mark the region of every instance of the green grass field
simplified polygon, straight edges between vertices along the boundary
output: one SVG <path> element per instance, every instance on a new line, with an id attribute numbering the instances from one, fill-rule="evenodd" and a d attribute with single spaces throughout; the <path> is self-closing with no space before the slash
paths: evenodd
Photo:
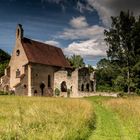
<path id="1" fill-rule="evenodd" d="M 109 97 L 91 97 L 80 99 L 55 98 L 37 97 L 28 97 L 6 96 L 0 96 L 0 140 L 140 140 L 140 97 L 113 98 Z"/>
<path id="2" fill-rule="evenodd" d="M 140 140 L 140 97 L 135 97 L 119 98 L 99 97 L 91 97 L 87 99 L 90 101 L 91 101 L 95 109 L 96 116 L 96 128 L 95 130 L 89 138 L 89 140 Z"/>
<path id="3" fill-rule="evenodd" d="M 26 97 L 6 96 L 0 96 L 0 140 L 79 140 L 86 139 L 91 133 L 92 128 L 93 130 L 94 124 L 94 114 L 92 106 L 89 102 L 85 100 L 75 99 L 54 98 L 36 97 Z"/>

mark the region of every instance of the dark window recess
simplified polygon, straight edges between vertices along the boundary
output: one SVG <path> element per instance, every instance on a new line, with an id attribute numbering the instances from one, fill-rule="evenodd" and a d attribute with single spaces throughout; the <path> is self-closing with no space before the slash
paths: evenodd
<path id="1" fill-rule="evenodd" d="M 17 31 L 17 37 L 19 37 L 19 28 Z"/>
<path id="2" fill-rule="evenodd" d="M 67 92 L 67 86 L 65 81 L 64 80 L 61 84 L 61 91 L 63 92 Z"/>
<path id="3" fill-rule="evenodd" d="M 44 82 L 41 82 L 40 86 L 41 92 L 41 96 L 45 95 L 44 94 L 44 90 L 45 86 Z"/>
<path id="4" fill-rule="evenodd" d="M 71 77 L 72 73 L 71 71 L 68 71 L 67 74 L 68 77 Z"/>
<path id="5" fill-rule="evenodd" d="M 48 86 L 50 89 L 51 85 L 51 77 L 52 76 L 48 75 Z"/>
<path id="6" fill-rule="evenodd" d="M 89 91 L 89 84 L 87 82 L 86 86 L 86 90 Z"/>
<path id="7" fill-rule="evenodd" d="M 26 89 L 27 87 L 27 85 L 25 83 L 23 87 Z"/>
<path id="8" fill-rule="evenodd" d="M 16 71 L 16 78 L 19 78 L 20 74 L 20 72 L 18 68 Z"/>
<path id="9" fill-rule="evenodd" d="M 82 84 L 81 87 L 81 91 L 84 91 L 84 84 Z"/>
<path id="10" fill-rule="evenodd" d="M 20 54 L 20 50 L 17 50 L 16 53 L 17 56 L 21 55 Z"/>

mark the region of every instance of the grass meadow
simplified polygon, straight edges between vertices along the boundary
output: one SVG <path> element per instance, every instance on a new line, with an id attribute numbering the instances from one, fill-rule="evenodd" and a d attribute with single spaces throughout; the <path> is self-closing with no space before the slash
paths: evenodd
<path id="1" fill-rule="evenodd" d="M 140 140 L 140 97 L 135 96 L 122 98 L 102 97 L 101 96 L 95 97 L 91 97 L 80 99 L 58 98 L 34 97 L 29 97 L 7 96 L 0 96 L 0 140 Z"/>
<path id="2" fill-rule="evenodd" d="M 3 140 L 83 140 L 89 137 L 94 126 L 95 120 L 94 111 L 92 105 L 88 101 L 80 99 L 72 99 L 56 98 L 34 97 L 28 97 L 6 96 L 0 96 L 0 139 Z"/>
<path id="3" fill-rule="evenodd" d="M 140 97 L 132 96 L 131 97 L 115 99 L 107 100 L 109 101 L 104 102 L 105 106 L 107 106 L 107 108 L 111 109 L 114 113 L 115 114 L 117 115 L 120 121 L 120 122 L 123 126 L 122 131 L 125 130 L 126 133 L 122 135 L 127 136 L 131 139 L 129 140 L 140 140 Z"/>

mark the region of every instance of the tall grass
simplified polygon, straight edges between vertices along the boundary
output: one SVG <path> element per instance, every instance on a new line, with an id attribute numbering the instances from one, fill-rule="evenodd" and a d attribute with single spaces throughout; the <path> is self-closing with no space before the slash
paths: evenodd
<path id="1" fill-rule="evenodd" d="M 3 140 L 83 140 L 87 138 L 90 134 L 92 127 L 93 129 L 94 123 L 94 114 L 92 106 L 88 101 L 77 99 L 71 99 L 53 98 L 29 97 L 0 96 L 0 139 Z"/>
<path id="2" fill-rule="evenodd" d="M 124 98 L 116 99 L 112 99 L 105 102 L 105 105 L 110 108 L 118 115 L 120 119 L 120 123 L 122 123 L 123 124 L 125 128 L 124 128 L 131 137 L 133 140 L 137 140 L 140 139 L 140 97 L 128 97 L 130 98 L 122 99 Z"/>

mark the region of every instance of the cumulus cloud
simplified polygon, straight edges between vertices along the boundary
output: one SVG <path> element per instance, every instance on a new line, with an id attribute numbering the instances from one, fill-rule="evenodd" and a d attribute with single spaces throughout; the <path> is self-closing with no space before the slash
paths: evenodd
<path id="1" fill-rule="evenodd" d="M 70 25 L 75 28 L 84 28 L 88 26 L 88 24 L 85 17 L 83 16 L 79 16 L 81 17 L 74 18 L 70 21 Z"/>
<path id="2" fill-rule="evenodd" d="M 119 15 L 119 14 L 121 10 L 125 11 L 129 10 L 133 12 L 135 15 L 139 15 L 140 11 L 140 1 L 136 0 L 87 0 L 88 4 L 93 7 L 97 11 L 100 18 L 104 24 L 104 25 L 109 26 L 110 26 L 111 21 L 110 18 L 111 16 L 115 16 Z"/>
<path id="3" fill-rule="evenodd" d="M 54 46 L 59 47 L 61 46 L 59 42 L 53 40 L 49 40 L 44 42 L 47 44 L 49 44 Z"/>
<path id="4" fill-rule="evenodd" d="M 68 55 L 77 54 L 75 55 L 80 55 L 84 57 L 91 57 L 102 56 L 106 56 L 106 50 L 105 43 L 101 41 L 97 41 L 96 39 L 91 39 L 89 40 L 77 42 L 74 42 L 69 45 L 68 47 L 63 49 L 64 53 Z"/>
<path id="5" fill-rule="evenodd" d="M 58 37 L 62 38 L 67 39 L 84 39 L 95 38 L 99 36 L 103 36 L 104 28 L 100 26 L 96 25 L 93 26 L 91 26 L 86 28 L 76 29 L 78 30 L 74 29 L 65 29 L 63 33 L 59 35 L 61 36 Z"/>
<path id="6" fill-rule="evenodd" d="M 84 57 L 90 57 L 101 56 L 105 56 L 106 54 L 106 45 L 104 41 L 104 35 L 103 33 L 105 28 L 101 26 L 97 25 L 90 26 L 87 22 L 85 17 L 81 16 L 83 17 L 79 16 L 81 17 L 74 18 L 71 20 L 70 21 L 71 28 L 65 29 L 59 36 L 59 38 L 63 39 L 74 40 L 84 40 L 82 41 L 73 41 L 70 45 L 69 43 L 68 47 L 63 49 L 63 50 L 66 55 L 79 54 Z"/>

